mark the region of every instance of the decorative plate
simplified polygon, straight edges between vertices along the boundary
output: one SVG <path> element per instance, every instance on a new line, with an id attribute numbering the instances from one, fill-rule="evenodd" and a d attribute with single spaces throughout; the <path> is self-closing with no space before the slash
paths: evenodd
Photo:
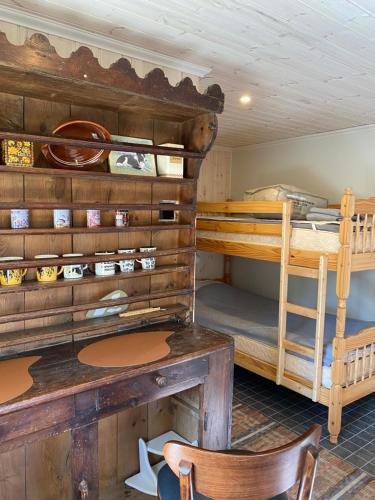
<path id="1" fill-rule="evenodd" d="M 107 316 L 116 315 L 123 312 L 127 310 L 129 306 L 128 304 L 122 304 L 124 305 L 109 306 L 88 311 L 86 314 L 86 319 L 91 319 L 103 317 Z M 129 297 L 123 290 L 116 290 L 99 299 L 102 301 L 119 299 Z"/>

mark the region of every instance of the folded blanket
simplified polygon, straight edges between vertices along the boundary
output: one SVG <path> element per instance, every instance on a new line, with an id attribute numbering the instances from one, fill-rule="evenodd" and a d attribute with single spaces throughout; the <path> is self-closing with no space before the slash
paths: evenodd
<path id="1" fill-rule="evenodd" d="M 306 215 L 306 219 L 310 221 L 338 221 L 342 219 L 342 217 L 339 209 L 326 208 L 312 207 Z"/>

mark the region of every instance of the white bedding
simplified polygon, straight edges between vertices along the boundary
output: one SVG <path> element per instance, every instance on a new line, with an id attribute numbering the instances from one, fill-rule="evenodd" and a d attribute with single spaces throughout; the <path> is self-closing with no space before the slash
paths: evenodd
<path id="1" fill-rule="evenodd" d="M 296 221 L 292 223 L 292 231 L 290 247 L 303 250 L 333 253 L 338 253 L 340 247 L 339 234 L 339 223 L 329 222 L 308 222 Z M 275 246 L 281 246 L 282 240 L 281 236 L 222 232 L 197 230 L 196 234 L 197 238 L 201 238 L 239 242 L 252 243 Z M 197 220 L 228 221 L 243 222 L 274 223 L 280 223 L 276 220 L 268 221 L 250 218 L 214 217 L 200 216 Z M 368 231 L 366 239 L 365 249 L 366 253 L 370 251 L 370 231 Z M 357 251 L 362 253 L 363 243 L 362 233 L 358 241 Z M 354 239 L 353 237 L 352 248 L 354 251 Z"/>

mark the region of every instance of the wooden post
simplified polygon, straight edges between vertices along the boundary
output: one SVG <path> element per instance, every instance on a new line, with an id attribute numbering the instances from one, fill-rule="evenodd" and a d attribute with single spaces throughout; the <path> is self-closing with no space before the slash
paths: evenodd
<path id="1" fill-rule="evenodd" d="M 347 188 L 344 193 L 341 203 L 341 214 L 343 219 L 340 225 L 340 247 L 338 255 L 336 283 L 336 292 L 338 300 L 337 307 L 336 330 L 336 335 L 333 341 L 333 355 L 334 359 L 331 368 L 331 377 L 332 383 L 330 391 L 328 423 L 331 443 L 337 443 L 338 439 L 338 435 L 341 429 L 342 405 L 342 385 L 344 381 L 344 366 L 345 344 L 346 302 L 350 291 L 351 260 L 352 250 L 351 246 L 353 235 L 353 225 L 352 218 L 354 214 L 354 198 L 351 188 Z"/>
<path id="2" fill-rule="evenodd" d="M 290 222 L 292 210 L 292 202 L 286 202 L 283 204 L 282 221 L 282 240 L 280 266 L 280 282 L 279 305 L 278 338 L 278 360 L 276 380 L 276 384 L 281 384 L 285 369 L 285 353 L 284 342 L 286 334 L 287 313 L 286 306 L 288 294 L 288 273 L 289 255 L 291 231 L 291 224 Z"/>
<path id="3" fill-rule="evenodd" d="M 200 386 L 200 408 L 199 431 L 199 446 L 213 450 L 217 450 L 230 448 L 231 438 L 232 395 L 233 391 L 233 346 L 210 355 L 209 360 L 209 373 L 204 384 Z"/>
<path id="4" fill-rule="evenodd" d="M 231 265 L 230 267 L 231 261 L 231 257 L 227 255 L 224 255 L 224 274 L 223 279 L 224 283 L 230 284 L 231 280 Z"/>
<path id="5" fill-rule="evenodd" d="M 81 499 L 95 500 L 99 500 L 99 481 L 98 458 L 98 423 L 94 422 L 86 426 L 77 428 L 72 431 L 72 484 L 73 488 L 72 497 L 73 500 L 83 500 Z"/>

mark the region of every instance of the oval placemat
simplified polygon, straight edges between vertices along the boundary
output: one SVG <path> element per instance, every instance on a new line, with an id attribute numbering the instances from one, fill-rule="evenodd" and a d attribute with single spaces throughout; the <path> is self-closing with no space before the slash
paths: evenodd
<path id="1" fill-rule="evenodd" d="M 0 361 L 0 378 L 1 382 L 0 387 L 0 404 L 7 402 L 25 393 L 33 384 L 33 379 L 29 373 L 29 368 L 42 357 L 40 356 L 29 356 L 27 357 L 17 358 L 9 360 Z"/>
<path id="2" fill-rule="evenodd" d="M 173 334 L 173 331 L 150 331 L 146 332 L 137 332 L 109 338 L 95 342 L 85 347 L 79 352 L 78 356 L 79 362 L 89 365 L 99 367 L 122 367 L 139 365 L 152 362 L 167 356 L 170 352 L 170 347 L 166 341 L 169 336 Z"/>

